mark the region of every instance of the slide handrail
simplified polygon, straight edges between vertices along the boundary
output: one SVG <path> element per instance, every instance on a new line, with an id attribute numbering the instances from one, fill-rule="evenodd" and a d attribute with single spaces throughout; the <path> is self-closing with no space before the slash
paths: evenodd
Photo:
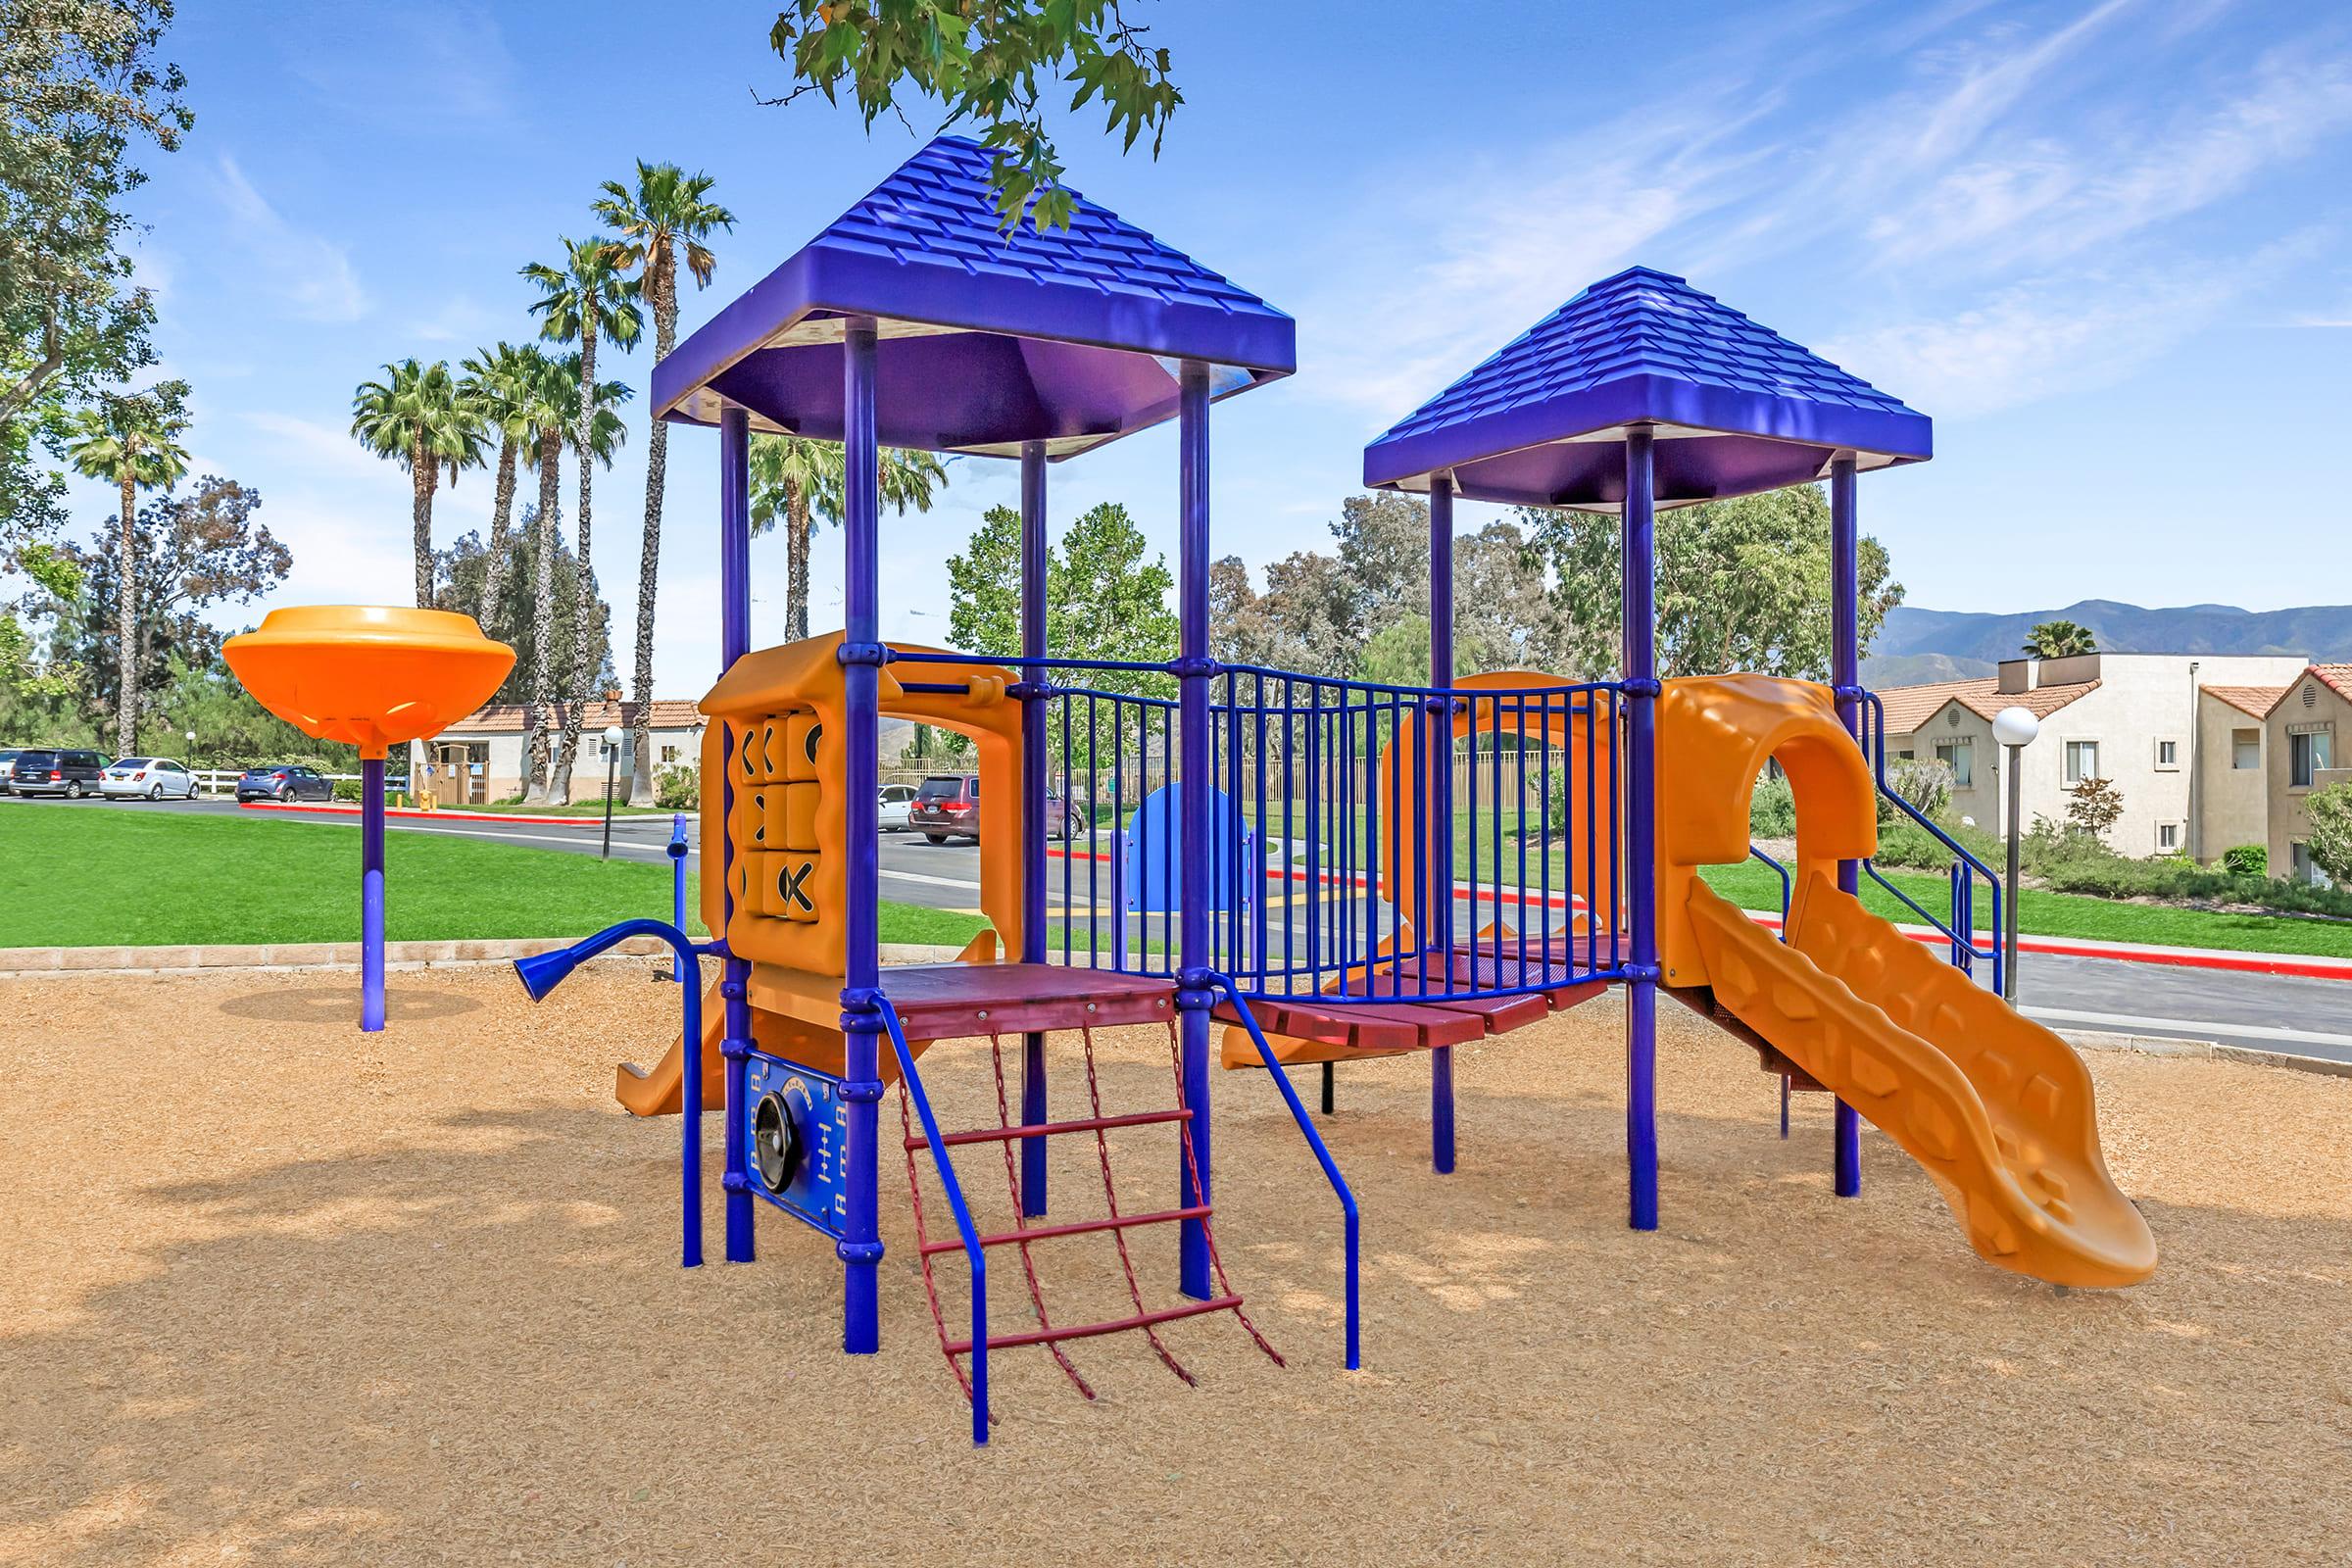
<path id="1" fill-rule="evenodd" d="M 1250 1038 L 1268 1074 L 1280 1091 L 1296 1122 L 1340 1201 L 1345 1219 L 1345 1335 L 1346 1364 L 1348 1370 L 1360 1370 L 1360 1345 L 1358 1265 L 1359 1251 L 1359 1214 L 1357 1204 L 1327 1146 L 1314 1129 L 1313 1122 L 1231 976 L 1211 971 L 1208 977 L 1213 985 L 1222 990 Z"/>
<path id="2" fill-rule="evenodd" d="M 947 1152 L 948 1148 L 897 1014 L 886 994 L 878 992 L 874 995 L 902 1073 L 902 1080 L 913 1103 L 959 1236 L 970 1273 L 972 1361 L 970 1376 L 974 1446 L 984 1446 L 989 1442 L 988 1325 L 985 1250 Z"/>
<path id="3" fill-rule="evenodd" d="M 1933 915 L 1881 873 L 1872 859 L 1861 861 L 1865 873 L 1948 940 L 1956 960 L 1961 955 L 1989 961 L 1991 988 L 1997 995 L 2003 993 L 2008 958 L 2002 938 L 2005 890 L 1999 877 L 1947 832 L 1895 792 L 1887 777 L 1885 751 L 1885 715 L 1882 698 L 1864 688 L 1854 688 L 1838 694 L 1858 696 L 1864 710 L 1863 745 L 1878 792 L 1900 812 L 1925 829 L 1954 855 L 1956 864 L 1967 867 L 1967 877 L 1954 879 L 1955 905 L 1950 921 Z M 1964 909 L 1974 908 L 1964 881 L 1981 875 L 1990 889 L 1991 938 L 1988 948 L 1976 945 L 1973 920 L 1964 917 Z"/>

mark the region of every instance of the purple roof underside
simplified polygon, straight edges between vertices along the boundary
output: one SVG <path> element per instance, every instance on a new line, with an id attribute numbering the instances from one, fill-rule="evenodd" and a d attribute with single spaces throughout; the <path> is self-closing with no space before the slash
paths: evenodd
<path id="1" fill-rule="evenodd" d="M 1044 439 L 1060 458 L 1173 416 L 1178 361 L 1197 358 L 1212 365 L 1212 391 L 1223 396 L 1295 370 L 1295 324 L 1289 317 L 1075 192 L 1070 227 L 1061 231 L 1002 233 L 987 177 L 991 153 L 965 138 L 940 137 L 673 351 L 653 372 L 654 412 L 670 420 L 712 424 L 721 399 L 749 409 L 755 426 L 839 440 L 842 432 L 841 319 L 855 315 L 879 320 L 877 415 L 882 444 L 944 451 L 1012 452 L 1024 441 Z"/>
<path id="2" fill-rule="evenodd" d="M 1364 483 L 1378 488 L 1426 489 L 1432 475 L 1450 471 L 1458 495 L 1496 503 L 1616 509 L 1624 495 L 1623 428 L 1643 423 L 1655 426 L 1655 499 L 1666 505 L 1754 493 L 1818 478 L 1840 450 L 1854 452 L 1865 468 L 1924 461 L 1933 456 L 1931 419 L 1671 275 L 1637 267 L 1592 285 L 1369 445 L 1364 453 Z"/>

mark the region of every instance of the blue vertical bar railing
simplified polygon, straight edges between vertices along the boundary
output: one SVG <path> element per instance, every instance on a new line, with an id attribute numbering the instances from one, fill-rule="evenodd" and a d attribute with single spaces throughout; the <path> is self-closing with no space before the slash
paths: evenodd
<path id="1" fill-rule="evenodd" d="M 1616 760 L 1625 703 L 1617 683 L 1464 691 L 1320 677 L 1266 666 L 1221 663 L 1210 678 L 1204 768 L 1222 805 L 1198 858 L 1182 847 L 1166 816 L 1136 821 L 1145 801 L 1181 780 L 1183 717 L 1168 663 L 925 654 L 926 661 L 1016 668 L 1015 693 L 1038 717 L 1048 756 L 1045 786 L 1059 795 L 1073 831 L 1046 856 L 1047 956 L 1066 964 L 1175 978 L 1180 966 L 1174 908 L 1186 862 L 1199 859 L 1210 964 L 1250 998 L 1377 1004 L 1531 993 L 1625 975 L 1628 954 L 1619 846 L 1625 780 Z M 1418 777 L 1381 762 L 1401 735 L 1423 760 Z M 1400 856 L 1414 891 L 1400 908 L 1388 902 Z M 1571 730 L 1597 739 L 1592 747 L 1553 744 Z"/>

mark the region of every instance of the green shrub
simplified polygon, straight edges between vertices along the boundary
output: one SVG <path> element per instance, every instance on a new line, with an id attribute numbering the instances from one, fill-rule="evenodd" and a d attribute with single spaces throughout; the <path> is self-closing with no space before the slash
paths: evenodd
<path id="1" fill-rule="evenodd" d="M 656 779 L 656 803 L 660 808 L 675 811 L 699 809 L 699 769 L 693 766 L 680 765 L 659 770 Z"/>
<path id="2" fill-rule="evenodd" d="M 1940 870 L 1952 863 L 1953 857 L 1949 849 L 1926 828 L 1906 817 L 1900 816 L 1881 829 L 1879 849 L 1874 860 L 1882 866 L 1895 866 L 1929 870 Z"/>
<path id="3" fill-rule="evenodd" d="M 2221 858 L 2222 866 L 2231 874 L 2248 877 L 2266 877 L 2269 869 L 2267 847 L 2262 845 L 2241 845 L 2227 850 Z"/>
<path id="4" fill-rule="evenodd" d="M 1757 782 L 1751 799 L 1750 819 L 1751 839 L 1788 839 L 1795 834 L 1795 808 L 1789 782 L 1783 776 L 1766 776 Z"/>

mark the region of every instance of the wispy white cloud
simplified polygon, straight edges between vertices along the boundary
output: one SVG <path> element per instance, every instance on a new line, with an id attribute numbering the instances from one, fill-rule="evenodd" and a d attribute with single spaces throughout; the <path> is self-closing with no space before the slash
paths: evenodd
<path id="1" fill-rule="evenodd" d="M 460 293 L 449 298 L 439 309 L 411 326 L 411 334 L 425 342 L 470 344 L 490 331 L 499 318 L 469 294 Z"/>
<path id="2" fill-rule="evenodd" d="M 1823 354 L 1917 406 L 1958 417 L 1986 414 L 2055 395 L 2114 384 L 2158 356 L 2220 320 L 2252 288 L 2267 283 L 2317 248 L 2317 234 L 2300 234 L 2241 258 L 2191 266 L 2175 260 L 2162 267 L 2118 273 L 2060 274 L 2018 281 L 1956 313 L 1894 321 L 1820 346 Z"/>
<path id="3" fill-rule="evenodd" d="M 224 236 L 244 253 L 260 274 L 270 280 L 272 293 L 299 318 L 322 322 L 347 322 L 363 318 L 371 305 L 345 248 L 287 220 L 261 194 L 233 158 L 223 153 L 219 160 L 213 185 L 229 220 Z"/>

